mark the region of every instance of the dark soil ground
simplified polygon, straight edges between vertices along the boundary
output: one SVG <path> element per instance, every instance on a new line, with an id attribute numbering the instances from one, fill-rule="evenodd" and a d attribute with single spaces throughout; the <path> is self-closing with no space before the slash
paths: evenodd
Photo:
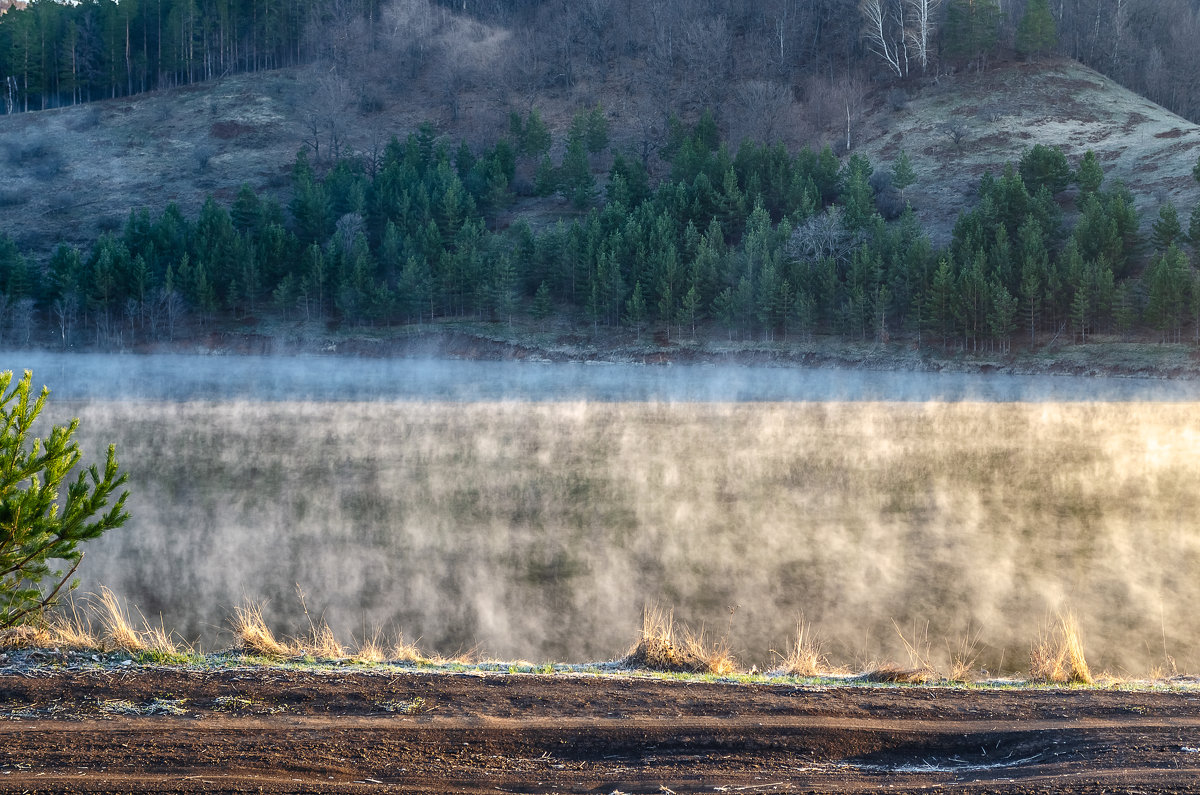
<path id="1" fill-rule="evenodd" d="M 55 668 L 45 666 L 0 668 L 0 792 L 501 792 L 657 793 L 710 792 L 905 792 L 941 788 L 965 792 L 1200 792 L 1200 695 L 1194 692 L 1121 692 L 1104 690 L 833 686 L 688 682 L 620 675 L 438 673 L 410 670 L 141 667 Z"/>

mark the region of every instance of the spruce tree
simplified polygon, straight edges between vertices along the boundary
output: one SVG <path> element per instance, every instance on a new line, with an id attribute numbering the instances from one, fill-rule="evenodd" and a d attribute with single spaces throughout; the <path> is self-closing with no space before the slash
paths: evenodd
<path id="1" fill-rule="evenodd" d="M 540 323 L 544 327 L 545 320 L 549 317 L 553 310 L 549 288 L 546 281 L 542 280 L 534 296 L 533 304 L 531 310 L 532 317 Z"/>

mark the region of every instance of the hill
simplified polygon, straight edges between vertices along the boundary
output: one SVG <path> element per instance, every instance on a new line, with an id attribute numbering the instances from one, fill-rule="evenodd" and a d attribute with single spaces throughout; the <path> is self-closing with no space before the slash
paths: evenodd
<path id="1" fill-rule="evenodd" d="M 291 69 L 236 76 L 207 84 L 54 110 L 0 117 L 0 152 L 6 175 L 0 191 L 2 226 L 24 252 L 43 257 L 60 241 L 85 247 L 103 232 L 119 229 L 131 210 L 145 207 L 156 213 L 173 200 L 191 217 L 209 194 L 227 204 L 242 183 L 286 203 L 291 163 L 300 148 L 330 150 L 332 133 L 322 127 L 332 108 L 344 116 L 338 145 L 343 152 L 378 153 L 393 134 L 402 137 L 428 120 L 451 141 L 461 138 L 483 144 L 507 133 L 508 107 L 537 107 L 550 126 L 559 149 L 580 96 L 553 93 L 500 105 L 495 86 L 462 91 L 455 120 L 437 95 L 413 89 L 388 95 L 369 114 L 343 107 L 323 94 L 322 75 L 314 69 Z M 1046 63 L 1011 63 L 978 73 L 951 75 L 865 92 L 851 109 L 850 152 L 865 153 L 878 168 L 887 167 L 902 149 L 911 157 L 919 179 L 906 195 L 935 244 L 945 242 L 960 210 L 974 202 L 974 191 L 983 172 L 999 173 L 1035 143 L 1062 147 L 1073 166 L 1088 148 L 1096 152 L 1109 180 L 1124 180 L 1145 219 L 1169 198 L 1185 213 L 1200 197 L 1191 173 L 1200 143 L 1200 128 L 1074 61 L 1058 60 Z M 604 107 L 612 129 L 613 150 L 640 151 L 649 135 L 654 152 L 662 147 L 666 125 L 647 131 L 637 100 L 624 97 L 616 78 L 585 93 Z M 831 144 L 845 154 L 845 116 L 814 129 L 813 120 L 773 125 L 773 132 L 790 146 Z M 568 204 L 526 199 L 517 202 L 508 216 L 574 214 Z M 735 118 L 717 119 L 733 139 L 746 127 Z"/>
<path id="2" fill-rule="evenodd" d="M 883 96 L 875 96 L 871 111 L 865 115 L 858 147 L 875 162 L 889 162 L 902 148 L 909 154 L 919 178 L 908 194 L 926 228 L 937 238 L 952 226 L 959 210 L 972 204 L 979 178 L 986 170 L 996 174 L 1035 144 L 1060 147 L 1074 167 L 1088 149 L 1096 153 L 1108 180 L 1122 180 L 1130 189 L 1144 221 L 1154 216 L 1163 202 L 1170 200 L 1184 213 L 1200 199 L 1200 188 L 1190 174 L 1200 151 L 1200 128 L 1075 61 L 1057 60 L 1045 63 L 1015 63 L 979 73 L 948 76 L 926 82 L 905 95 L 899 108 L 886 106 Z"/>

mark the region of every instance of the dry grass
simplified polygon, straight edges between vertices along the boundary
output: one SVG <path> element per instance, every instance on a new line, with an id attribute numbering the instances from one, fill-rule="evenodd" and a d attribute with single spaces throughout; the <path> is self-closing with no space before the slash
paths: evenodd
<path id="1" fill-rule="evenodd" d="M 624 658 L 623 663 L 629 667 L 671 672 L 704 673 L 719 675 L 730 675 L 738 670 L 730 650 L 727 640 L 709 641 L 704 632 L 694 633 L 686 627 L 677 632 L 673 618 L 673 613 L 655 607 L 643 609 L 643 624 L 639 639 Z"/>
<path id="2" fill-rule="evenodd" d="M 774 653 L 781 660 L 777 671 L 789 676 L 813 677 L 834 672 L 823 652 L 821 639 L 817 636 L 812 627 L 801 616 L 798 620 L 796 637 L 789 647 L 786 654 Z"/>
<path id="3" fill-rule="evenodd" d="M 977 630 L 973 635 L 969 626 L 966 634 L 960 638 L 956 647 L 948 647 L 950 662 L 950 671 L 949 680 L 956 682 L 966 682 L 971 681 L 975 678 L 974 673 L 980 653 L 979 641 L 981 636 Z"/>
<path id="4" fill-rule="evenodd" d="M 1059 615 L 1056 624 L 1033 644 L 1030 654 L 1030 677 L 1031 681 L 1061 684 L 1093 684 L 1094 680 L 1086 661 L 1077 623 L 1073 615 L 1068 613 Z"/>
<path id="5" fill-rule="evenodd" d="M 136 626 L 123 602 L 108 587 L 101 587 L 99 595 L 90 595 L 88 605 L 102 627 L 102 639 L 105 646 L 132 654 L 146 653 L 164 656 L 174 656 L 184 651 L 174 637 L 161 623 L 153 625 L 139 612 L 140 629 Z M 77 615 L 73 627 L 66 625 L 67 632 L 82 631 L 83 625 Z M 185 651 L 194 651 L 189 647 Z"/>
<path id="6" fill-rule="evenodd" d="M 345 649 L 336 638 L 332 630 L 323 617 L 317 623 L 312 617 L 307 607 L 305 594 L 298 584 L 296 588 L 298 597 L 309 625 L 309 631 L 306 636 L 293 639 L 292 646 L 300 651 L 321 659 L 340 659 L 348 656 Z"/>
<path id="7" fill-rule="evenodd" d="M 295 652 L 292 648 L 277 640 L 263 618 L 261 603 L 249 603 L 235 607 L 231 623 L 235 638 L 245 652 L 263 657 L 277 657 L 290 656 Z"/>
<path id="8" fill-rule="evenodd" d="M 336 638 L 332 630 L 325 621 L 321 620 L 320 625 L 310 624 L 309 634 L 302 638 L 294 638 L 294 645 L 314 657 L 321 659 L 339 659 L 348 657 L 346 650 Z"/>
<path id="9" fill-rule="evenodd" d="M 380 642 L 378 631 L 375 634 L 357 644 L 353 657 L 355 661 L 366 663 L 379 663 L 383 662 L 387 659 L 384 647 Z"/>
<path id="10" fill-rule="evenodd" d="M 89 600 L 89 604 L 97 616 L 103 630 L 103 638 L 117 649 L 132 653 L 143 651 L 147 647 L 139 632 L 133 627 L 124 604 L 108 587 L 101 587 L 99 595 L 92 595 Z"/>
<path id="11" fill-rule="evenodd" d="M 395 642 L 392 645 L 388 658 L 392 661 L 399 662 L 403 662 L 420 663 L 427 662 L 426 656 L 420 651 L 415 642 L 406 641 L 402 632 L 397 635 Z"/>
<path id="12" fill-rule="evenodd" d="M 54 646 L 53 637 L 45 626 L 25 625 L 18 625 L 0 630 L 0 650 L 21 649 L 49 648 Z"/>

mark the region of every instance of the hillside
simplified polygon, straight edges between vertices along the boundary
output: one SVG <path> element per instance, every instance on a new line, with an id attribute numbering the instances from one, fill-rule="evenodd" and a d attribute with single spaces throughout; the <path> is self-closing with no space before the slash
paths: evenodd
<path id="1" fill-rule="evenodd" d="M 156 213 L 173 200 L 191 217 L 209 194 L 227 204 L 243 181 L 284 203 L 288 197 L 288 174 L 297 150 L 311 144 L 318 77 L 313 71 L 292 69 L 231 77 L 214 83 L 61 109 L 0 117 L 0 155 L 6 172 L 0 192 L 1 228 L 27 253 L 43 257 L 62 240 L 85 248 L 103 231 L 120 229 L 130 210 L 145 207 Z M 901 149 L 912 158 L 919 179 L 907 196 L 935 243 L 945 242 L 959 211 L 973 200 L 979 177 L 986 171 L 997 173 L 1035 143 L 1062 147 L 1073 165 L 1088 148 L 1097 153 L 1109 179 L 1121 179 L 1131 188 L 1144 221 L 1168 198 L 1186 213 L 1200 196 L 1191 172 L 1200 142 L 1200 128 L 1075 62 L 1062 60 L 1047 64 L 1008 64 L 980 73 L 944 76 L 903 86 L 903 102 L 893 89 L 881 87 L 867 94 L 851 126 L 851 149 L 886 167 Z M 342 133 L 345 149 L 368 154 L 381 149 L 391 135 L 403 136 L 427 120 L 452 141 L 461 138 L 484 143 L 507 132 L 507 106 L 500 105 L 495 87 L 483 87 L 460 96 L 456 122 L 436 96 L 410 91 L 389 96 L 376 113 L 351 112 Z M 613 150 L 636 150 L 644 133 L 640 116 L 615 80 L 588 93 L 604 105 L 612 128 Z M 552 92 L 512 106 L 537 106 L 551 127 L 559 150 L 575 104 Z M 836 119 L 820 132 L 783 126 L 776 131 L 790 145 L 830 143 L 844 151 L 844 120 Z M 510 217 L 555 211 L 555 202 L 524 200 L 517 203 Z M 726 133 L 738 134 L 737 120 L 719 120 Z M 957 145 L 949 127 L 960 127 Z M 318 143 L 328 149 L 323 130 Z M 560 210 L 573 215 L 564 201 Z"/>
<path id="2" fill-rule="evenodd" d="M 983 73 L 944 77 L 914 89 L 902 110 L 889 109 L 878 96 L 863 125 L 859 147 L 874 161 L 889 161 L 902 149 L 907 151 L 920 178 L 908 194 L 925 226 L 935 235 L 952 227 L 959 210 L 973 201 L 979 177 L 986 171 L 997 173 L 1035 144 L 1061 147 L 1074 166 L 1088 149 L 1095 151 L 1108 180 L 1122 180 L 1130 189 L 1145 224 L 1156 215 L 1159 205 L 1170 199 L 1185 214 L 1200 198 L 1200 188 L 1190 174 L 1200 149 L 1200 128 L 1075 61 L 1059 60 L 1044 64 L 1012 64 Z M 951 128 L 958 125 L 963 138 L 956 146 Z"/>

